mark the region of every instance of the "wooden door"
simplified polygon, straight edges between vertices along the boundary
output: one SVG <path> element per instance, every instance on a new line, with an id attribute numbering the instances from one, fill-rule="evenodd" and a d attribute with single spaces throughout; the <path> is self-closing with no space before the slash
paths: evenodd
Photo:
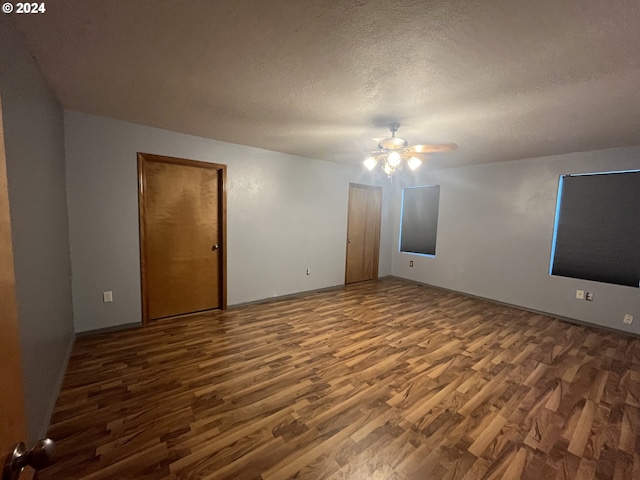
<path id="1" fill-rule="evenodd" d="M 2 121 L 2 108 L 0 102 L 0 457 L 2 462 L 14 445 L 21 441 L 26 441 L 26 428 L 21 355 L 19 339 L 12 243 L 10 214 L 9 209 L 5 151 L 4 144 L 4 131 Z"/>
<path id="2" fill-rule="evenodd" d="M 350 184 L 349 193 L 346 264 L 345 284 L 377 279 L 378 273 L 382 195 L 382 189 L 378 187 Z"/>
<path id="3" fill-rule="evenodd" d="M 140 153 L 138 157 L 142 288 L 144 322 L 157 319 L 226 307 L 225 187 L 226 166 L 222 165 Z"/>

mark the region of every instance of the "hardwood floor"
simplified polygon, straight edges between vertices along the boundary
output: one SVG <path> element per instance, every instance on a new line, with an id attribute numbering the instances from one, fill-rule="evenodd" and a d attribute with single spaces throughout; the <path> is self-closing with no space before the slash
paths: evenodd
<path id="1" fill-rule="evenodd" d="M 640 479 L 640 339 L 566 323 L 551 318 L 396 279 L 385 279 L 377 283 L 356 284 L 340 289 L 176 320 L 160 321 L 145 328 L 78 338 L 49 431 L 58 446 L 59 460 L 39 475 L 39 479 L 352 479 Z"/>

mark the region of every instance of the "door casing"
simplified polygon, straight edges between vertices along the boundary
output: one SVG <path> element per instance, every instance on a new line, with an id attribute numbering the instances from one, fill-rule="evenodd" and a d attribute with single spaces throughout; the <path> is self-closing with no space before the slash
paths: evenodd
<path id="1" fill-rule="evenodd" d="M 9 205 L 3 120 L 1 98 L 0 101 L 0 407 L 0 456 L 1 462 L 17 442 L 26 440 L 26 423 L 25 404 L 17 305 L 10 210 Z"/>

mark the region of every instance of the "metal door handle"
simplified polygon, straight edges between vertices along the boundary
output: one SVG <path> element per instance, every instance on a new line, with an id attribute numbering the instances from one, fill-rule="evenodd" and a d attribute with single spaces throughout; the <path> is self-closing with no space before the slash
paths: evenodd
<path id="1" fill-rule="evenodd" d="M 52 463 L 55 450 L 55 444 L 49 437 L 38 441 L 36 445 L 31 450 L 27 450 L 26 445 L 21 442 L 15 445 L 13 452 L 5 460 L 2 472 L 2 480 L 18 480 L 21 472 L 26 466 L 30 466 L 35 470 L 39 470 L 46 467 Z"/>
<path id="2" fill-rule="evenodd" d="M 218 244 L 214 244 L 212 247 L 212 251 L 214 251 L 218 249 L 219 249 L 219 245 Z"/>

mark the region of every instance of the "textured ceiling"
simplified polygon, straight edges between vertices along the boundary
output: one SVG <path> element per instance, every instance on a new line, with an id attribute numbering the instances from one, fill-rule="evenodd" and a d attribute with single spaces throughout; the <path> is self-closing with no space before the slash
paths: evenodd
<path id="1" fill-rule="evenodd" d="M 491 162 L 626 145 L 640 144 L 640 3 L 636 0 L 490 0 L 468 1 L 372 0 L 122 0 L 46 1 L 47 14 L 12 15 L 63 107 L 219 140 L 337 162 L 358 163 L 376 145 L 371 137 L 384 136 L 391 121 L 402 123 L 398 134 L 413 143 L 458 143 L 458 152 L 433 155 L 430 162 L 435 167 Z"/>

